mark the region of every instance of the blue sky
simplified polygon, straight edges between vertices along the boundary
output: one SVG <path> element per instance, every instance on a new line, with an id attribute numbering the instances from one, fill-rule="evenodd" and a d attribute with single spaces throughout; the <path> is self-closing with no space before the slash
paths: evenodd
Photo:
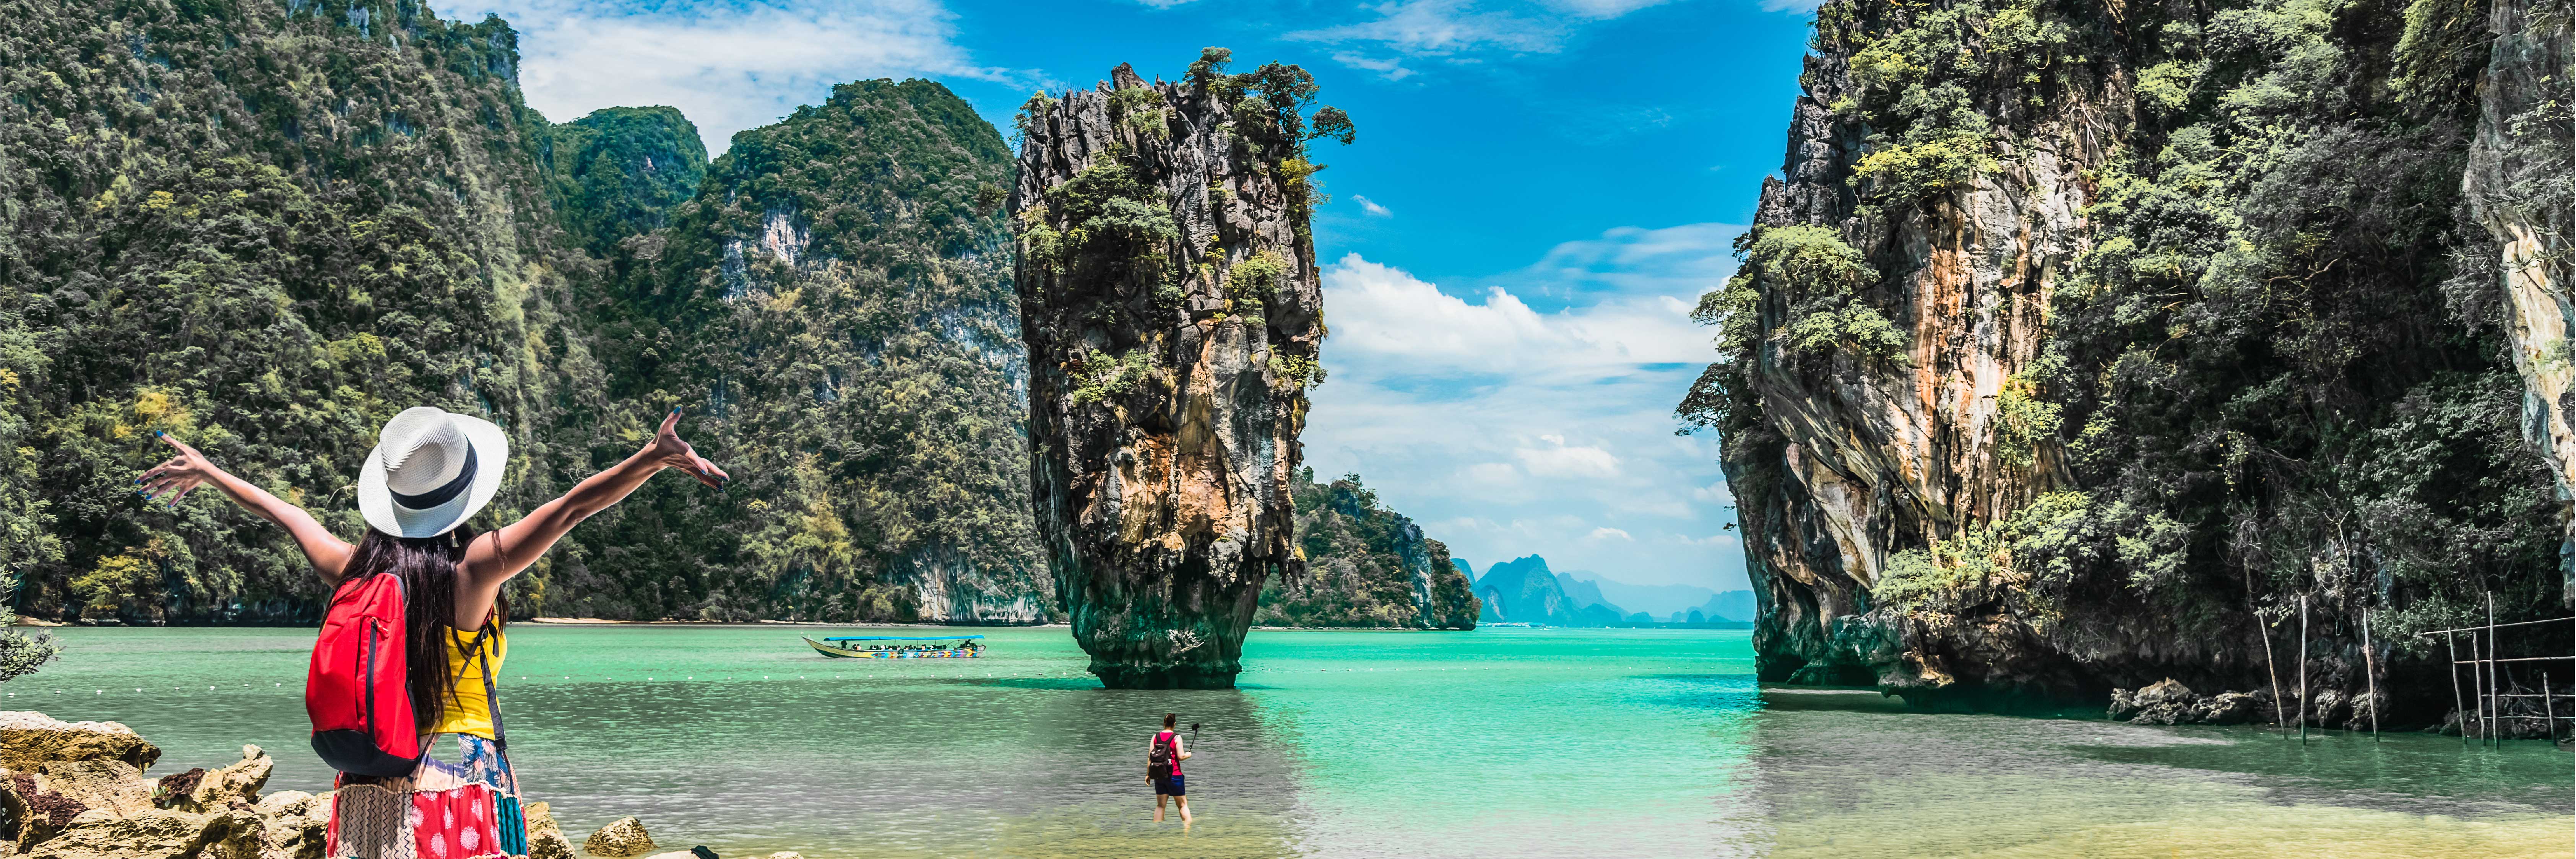
<path id="1" fill-rule="evenodd" d="M 1529 553 L 1626 582 L 1742 588 L 1742 561 L 1712 436 L 1674 437 L 1670 408 L 1711 355 L 1707 334 L 1684 316 L 1694 299 L 1733 270 L 1727 244 L 1750 218 L 1761 177 L 1779 168 L 1812 4 L 1806 0 L 1070 0 L 1028 3 L 915 0 L 484 0 L 441 10 L 463 20 L 497 12 L 521 31 L 522 79 L 530 105 L 561 121 L 607 106 L 666 104 L 682 109 L 719 153 L 731 135 L 826 97 L 832 83 L 878 77 L 939 79 L 1002 128 L 1031 90 L 1091 86 L 1122 61 L 1149 77 L 1177 78 L 1203 45 L 1232 47 L 1240 69 L 1271 60 L 1303 64 L 1360 128 L 1356 145 L 1318 144 L 1332 203 L 1317 214 L 1318 259 L 1325 264 L 1328 382 L 1316 389 L 1306 440 L 1308 460 L 1322 476 L 1353 472 L 1477 567 Z"/>

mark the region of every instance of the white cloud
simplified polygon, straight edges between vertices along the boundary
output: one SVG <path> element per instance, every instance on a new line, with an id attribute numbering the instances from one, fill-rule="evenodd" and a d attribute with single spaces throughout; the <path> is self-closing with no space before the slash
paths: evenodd
<path id="1" fill-rule="evenodd" d="M 1762 0 L 1761 7 L 1766 12 L 1792 12 L 1802 14 L 1813 14 L 1824 0 Z"/>
<path id="2" fill-rule="evenodd" d="M 1138 4 L 1157 9 L 1170 9 L 1196 2 L 1196 0 L 1133 0 Z"/>
<path id="3" fill-rule="evenodd" d="M 1725 482 L 1718 482 L 1694 489 L 1692 495 L 1693 499 L 1706 503 L 1720 505 L 1731 505 L 1735 503 L 1730 487 Z"/>
<path id="4" fill-rule="evenodd" d="M 1707 361 L 1709 334 L 1688 319 L 1689 304 L 1663 300 L 1671 296 L 1616 297 L 1590 307 L 1542 315 L 1504 287 L 1489 287 L 1471 304 L 1403 271 L 1369 261 L 1354 253 L 1327 267 L 1324 280 L 1333 333 L 1326 352 L 1373 359 L 1394 358 L 1408 362 L 1389 369 L 1578 374 L 1644 363 Z"/>
<path id="5" fill-rule="evenodd" d="M 1392 508 L 1416 517 L 1457 555 L 1481 565 L 1537 552 L 1561 569 L 1589 569 L 1619 581 L 1741 587 L 1741 555 L 1698 540 L 1729 522 L 1713 436 L 1675 436 L 1674 404 L 1713 354 L 1708 332 L 1686 316 L 1696 297 L 1731 273 L 1730 242 L 1738 228 L 1705 223 L 1658 229 L 1623 228 L 1551 248 L 1536 264 L 1474 284 L 1445 289 L 1397 267 L 1349 254 L 1325 267 L 1325 305 L 1332 332 L 1322 352 L 1331 380 L 1316 389 L 1304 446 L 1318 473 L 1360 472 Z M 1595 536 L 1604 527 L 1628 538 Z"/>
<path id="6" fill-rule="evenodd" d="M 1364 44 L 1409 57 L 1444 58 L 1460 63 L 1480 62 L 1484 54 L 1552 54 L 1562 51 L 1586 26 L 1675 0 L 1397 0 L 1362 6 L 1376 16 L 1367 20 L 1287 33 L 1286 39 L 1340 45 Z M 1383 57 L 1352 51 L 1335 52 L 1334 59 L 1355 68 L 1378 71 L 1392 81 L 1414 73 Z"/>
<path id="7" fill-rule="evenodd" d="M 1525 469 L 1534 476 L 1549 478 L 1606 478 L 1620 474 L 1620 459 L 1602 448 L 1591 446 L 1567 446 L 1560 436 L 1545 436 L 1541 439 L 1552 443 L 1547 447 L 1521 447 L 1513 452 Z"/>
<path id="8" fill-rule="evenodd" d="M 1405 67 L 1399 59 L 1373 57 L 1355 52 L 1347 51 L 1338 51 L 1331 55 L 1334 60 L 1352 68 L 1376 72 L 1385 80 L 1392 81 L 1400 80 L 1415 74 L 1415 70 Z"/>
<path id="9" fill-rule="evenodd" d="M 1626 530 L 1608 527 L 1596 527 L 1587 535 L 1588 539 L 1598 540 L 1615 539 L 1626 541 L 1633 541 L 1633 537 Z"/>
<path id="10" fill-rule="evenodd" d="M 1392 212 L 1388 208 L 1362 195 L 1353 194 L 1353 199 L 1361 205 L 1365 213 L 1374 217 L 1392 217 Z"/>
<path id="11" fill-rule="evenodd" d="M 785 0 L 739 3 L 722 0 L 678 0 L 640 10 L 611 0 L 489 0 L 467 20 L 487 11 L 502 15 L 520 32 L 521 82 L 530 105 L 560 123 L 608 106 L 671 105 L 697 124 L 711 154 L 723 151 L 734 132 L 775 122 L 799 106 L 827 100 L 832 85 L 866 78 L 940 77 L 1016 82 L 1030 80 L 1024 73 L 976 65 L 956 41 L 955 16 L 934 0 Z"/>

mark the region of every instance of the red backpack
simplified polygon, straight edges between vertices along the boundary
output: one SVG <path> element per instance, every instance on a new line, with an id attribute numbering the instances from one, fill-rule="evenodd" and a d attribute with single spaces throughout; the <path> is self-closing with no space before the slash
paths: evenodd
<path id="1" fill-rule="evenodd" d="M 406 595 L 401 578 L 390 573 L 344 582 L 334 594 L 311 658 L 305 702 L 313 726 L 312 745 L 319 757 L 335 770 L 356 775 L 395 777 L 411 775 L 421 755 L 407 679 Z"/>

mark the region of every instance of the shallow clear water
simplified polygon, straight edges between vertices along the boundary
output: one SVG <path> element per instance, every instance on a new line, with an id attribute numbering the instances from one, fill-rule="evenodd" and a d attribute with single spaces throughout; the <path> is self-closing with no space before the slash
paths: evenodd
<path id="1" fill-rule="evenodd" d="M 2576 758 L 2534 741 L 2492 750 L 2422 735 L 2315 737 L 2304 747 L 2249 728 L 2162 728 L 2095 721 L 1907 713 L 1871 692 L 1757 688 L 1743 631 L 1491 629 L 1468 632 L 1254 632 L 1240 690 L 1140 692 L 1099 690 L 1065 629 L 991 629 L 984 660 L 824 660 L 796 641 L 810 626 L 516 626 L 502 689 L 517 761 L 530 798 L 551 802 L 575 840 L 616 816 L 640 815 L 666 849 L 704 843 L 729 856 L 795 848 L 810 856 L 1528 856 L 2569 856 L 2576 853 Z M 305 749 L 300 690 L 310 629 L 61 629 L 65 661 L 5 686 L 5 708 L 127 723 L 166 750 L 156 774 L 231 762 L 245 741 L 268 747 L 280 762 L 270 789 L 326 790 L 330 774 Z M 1186 765 L 1197 825 L 1154 824 L 1142 764 L 1147 738 L 1167 709 L 1201 725 Z"/>

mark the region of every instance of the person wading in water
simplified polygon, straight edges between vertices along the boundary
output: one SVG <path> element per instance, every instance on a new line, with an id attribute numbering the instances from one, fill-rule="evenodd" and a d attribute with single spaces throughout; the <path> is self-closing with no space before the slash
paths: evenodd
<path id="1" fill-rule="evenodd" d="M 334 859 L 495 856 L 524 836 L 514 775 L 508 763 L 491 685 L 507 653 L 501 585 L 531 565 L 576 524 L 618 503 L 663 468 L 677 468 L 712 488 L 731 479 L 675 434 L 681 411 L 674 407 L 645 448 L 497 531 L 479 534 L 465 524 L 498 493 L 508 458 L 507 434 L 489 421 L 415 406 L 385 424 L 357 479 L 357 501 L 369 531 L 354 548 L 323 527 L 309 512 L 215 466 L 200 451 L 165 434 L 159 437 L 177 453 L 138 478 L 148 498 L 173 505 L 199 486 L 211 485 L 242 507 L 287 529 L 327 585 L 334 587 L 380 575 L 398 576 L 405 592 L 407 683 L 423 754 L 409 776 L 388 778 L 343 773 L 333 803 L 328 855 Z"/>
<path id="2" fill-rule="evenodd" d="M 1181 739 L 1175 730 L 1177 714 L 1167 713 L 1162 719 L 1162 730 L 1154 736 L 1149 745 L 1148 777 L 1157 797 L 1154 821 L 1165 821 L 1165 803 L 1167 798 L 1177 805 L 1181 818 L 1185 825 L 1193 821 L 1185 793 L 1185 780 L 1179 763 L 1192 755 L 1184 747 Z"/>

